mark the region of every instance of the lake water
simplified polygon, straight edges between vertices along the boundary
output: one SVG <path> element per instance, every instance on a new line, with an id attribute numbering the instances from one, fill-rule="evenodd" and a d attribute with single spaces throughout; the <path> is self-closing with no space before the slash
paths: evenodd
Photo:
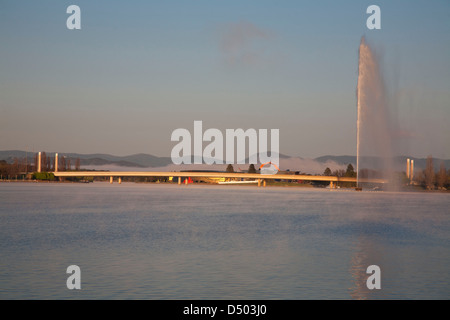
<path id="1" fill-rule="evenodd" d="M 450 299 L 450 195 L 439 193 L 395 193 L 275 187 L 141 184 L 127 183 L 96 183 L 86 184 L 20 183 L 0 183 L 0 299 L 296 299 Z M 81 270 L 81 290 L 69 290 L 66 286 L 68 265 L 78 265 Z M 368 290 L 366 268 L 372 264 L 380 267 L 381 289 Z"/>

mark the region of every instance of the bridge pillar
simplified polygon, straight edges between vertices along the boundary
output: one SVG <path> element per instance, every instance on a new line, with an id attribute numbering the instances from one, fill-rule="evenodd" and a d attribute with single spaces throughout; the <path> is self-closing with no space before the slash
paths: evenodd
<path id="1" fill-rule="evenodd" d="M 178 177 L 178 185 L 182 184 L 181 183 L 181 177 Z"/>
<path id="2" fill-rule="evenodd" d="M 122 178 L 120 177 L 118 177 L 118 183 L 121 184 L 122 182 Z"/>
<path id="3" fill-rule="evenodd" d="M 186 179 L 184 181 L 186 186 L 188 183 L 188 179 L 184 178 Z"/>
<path id="4" fill-rule="evenodd" d="M 333 181 L 330 181 L 330 189 L 333 189 L 334 187 Z"/>
<path id="5" fill-rule="evenodd" d="M 261 185 L 261 179 L 258 179 L 258 187 L 262 186 Z"/>
<path id="6" fill-rule="evenodd" d="M 266 187 L 266 181 L 267 180 L 263 179 L 263 187 Z"/>
<path id="7" fill-rule="evenodd" d="M 114 183 L 113 182 L 113 176 L 110 176 L 110 184 Z"/>

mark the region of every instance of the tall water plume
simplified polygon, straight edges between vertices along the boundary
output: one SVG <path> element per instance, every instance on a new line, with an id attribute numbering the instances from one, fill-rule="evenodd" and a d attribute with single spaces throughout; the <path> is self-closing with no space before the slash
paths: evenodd
<path id="1" fill-rule="evenodd" d="M 360 178 L 382 178 L 389 179 L 392 175 L 392 144 L 388 105 L 385 85 L 376 54 L 366 42 L 363 36 L 359 48 L 359 59 L 357 89 L 357 179 L 357 185 L 360 186 Z"/>

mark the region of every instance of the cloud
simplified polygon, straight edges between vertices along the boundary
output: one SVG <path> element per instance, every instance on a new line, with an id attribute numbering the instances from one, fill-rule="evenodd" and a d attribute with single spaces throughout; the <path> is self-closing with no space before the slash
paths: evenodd
<path id="1" fill-rule="evenodd" d="M 223 27 L 220 42 L 220 49 L 226 63 L 233 66 L 246 65 L 253 65 L 261 62 L 265 60 L 265 56 L 267 49 L 267 42 L 274 36 L 271 32 L 264 30 L 249 22 L 243 21 L 236 23 L 231 23 Z"/>

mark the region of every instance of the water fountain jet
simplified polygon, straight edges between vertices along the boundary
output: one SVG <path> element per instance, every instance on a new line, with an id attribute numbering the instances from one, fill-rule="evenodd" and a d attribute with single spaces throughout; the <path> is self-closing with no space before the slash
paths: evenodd
<path id="1" fill-rule="evenodd" d="M 361 189 L 360 178 L 383 178 L 388 179 L 392 172 L 392 143 L 387 98 L 384 81 L 379 64 L 379 60 L 373 50 L 366 42 L 365 38 L 362 37 L 359 48 L 358 80 L 357 81 L 357 161 L 356 165 L 357 181 L 357 190 Z"/>

